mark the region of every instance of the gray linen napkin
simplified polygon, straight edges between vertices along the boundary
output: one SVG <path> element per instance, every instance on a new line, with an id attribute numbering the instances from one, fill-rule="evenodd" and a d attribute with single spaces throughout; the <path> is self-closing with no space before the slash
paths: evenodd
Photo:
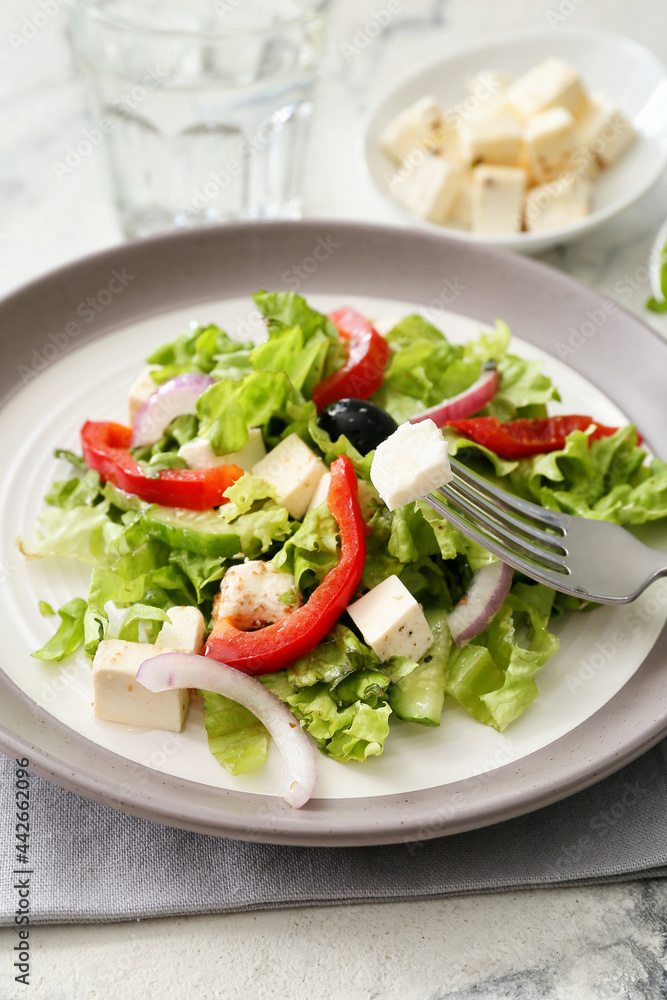
<path id="1" fill-rule="evenodd" d="M 137 819 L 89 801 L 35 776 L 31 777 L 30 860 L 30 918 L 32 923 L 104 922 L 163 916 L 299 906 L 417 899 L 538 886 L 577 884 L 667 876 L 667 739 L 632 764 L 588 790 L 532 814 L 477 831 L 424 842 L 367 848 L 306 848 L 255 844 L 194 834 Z M 12 923 L 18 899 L 14 886 L 14 763 L 0 756 L 0 822 L 2 826 L 0 925 Z"/>

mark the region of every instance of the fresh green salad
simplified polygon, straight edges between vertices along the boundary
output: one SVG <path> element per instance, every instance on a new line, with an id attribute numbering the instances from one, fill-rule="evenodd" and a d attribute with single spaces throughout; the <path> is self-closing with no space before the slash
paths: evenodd
<path id="1" fill-rule="evenodd" d="M 524 360 L 510 352 L 510 331 L 504 323 L 460 346 L 420 315 L 408 315 L 384 335 L 351 308 L 323 315 L 293 292 L 259 292 L 253 300 L 266 319 L 268 338 L 258 345 L 235 340 L 216 325 L 191 326 L 147 358 L 150 369 L 131 389 L 131 427 L 105 421 L 83 425 L 80 454 L 57 451 L 70 472 L 48 488 L 36 538 L 19 542 L 25 557 L 78 559 L 91 567 L 90 590 L 58 609 L 59 627 L 34 657 L 59 663 L 82 648 L 94 664 L 95 713 L 108 720 L 161 727 L 161 710 L 131 703 L 140 685 L 125 684 L 127 702 L 107 691 L 119 662 L 142 644 L 135 666 L 148 654 L 176 648 L 222 661 L 256 677 L 285 704 L 324 754 L 340 762 L 362 761 L 381 754 L 393 724 L 439 726 L 444 703 L 456 703 L 477 721 L 501 731 L 525 711 L 538 693 L 537 674 L 559 647 L 549 625 L 564 613 L 583 613 L 589 608 L 514 572 L 498 607 L 473 637 L 454 635 L 449 616 L 467 600 L 477 575 L 496 560 L 419 500 L 389 511 L 371 482 L 372 450 L 399 425 L 431 415 L 456 458 L 518 495 L 555 510 L 631 525 L 667 516 L 667 465 L 644 452 L 635 427 L 605 428 L 593 416 L 548 417 L 548 404 L 560 397 L 539 362 Z M 260 766 L 267 757 L 268 731 L 253 713 L 222 694 L 201 690 L 210 750 L 233 775 Z M 188 638 L 177 634 L 175 609 L 198 609 L 201 629 L 190 613 Z M 187 711 L 187 697 L 164 725 L 179 729 Z M 383 617 L 382 634 L 369 623 L 368 609 Z"/>

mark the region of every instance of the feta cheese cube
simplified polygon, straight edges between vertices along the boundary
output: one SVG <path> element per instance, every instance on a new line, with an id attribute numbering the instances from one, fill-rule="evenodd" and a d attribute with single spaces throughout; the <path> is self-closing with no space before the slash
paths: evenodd
<path id="1" fill-rule="evenodd" d="M 101 641 L 94 658 L 92 670 L 95 718 L 116 723 L 177 732 L 182 730 L 190 703 L 190 695 L 188 689 L 173 689 L 157 693 L 151 692 L 136 680 L 136 674 L 143 661 L 167 650 L 149 644 L 110 639 Z"/>
<path id="2" fill-rule="evenodd" d="M 150 368 L 146 368 L 135 380 L 130 387 L 128 394 L 128 413 L 130 426 L 132 426 L 141 408 L 148 399 L 158 388 L 152 377 L 152 372 Z"/>
<path id="3" fill-rule="evenodd" d="M 471 188 L 472 176 L 470 170 L 464 170 L 460 176 L 460 180 L 459 193 L 452 207 L 450 215 L 449 224 L 466 229 L 469 229 L 471 225 Z"/>
<path id="4" fill-rule="evenodd" d="M 421 607 L 397 576 L 389 577 L 347 608 L 348 613 L 361 632 L 366 642 L 383 661 L 394 656 L 404 656 L 418 661 L 433 643 L 433 637 Z"/>
<path id="5" fill-rule="evenodd" d="M 379 143 L 384 152 L 398 164 L 403 163 L 415 151 L 433 151 L 439 138 L 435 134 L 445 129 L 442 111 L 436 99 L 431 96 L 425 96 L 399 114 L 385 129 L 380 136 Z"/>
<path id="6" fill-rule="evenodd" d="M 491 235 L 520 232 L 522 223 L 523 202 L 527 183 L 527 174 L 524 169 L 510 167 L 487 165 L 481 165 L 472 170 L 471 191 L 471 231 Z"/>
<path id="7" fill-rule="evenodd" d="M 255 629 L 282 620 L 290 615 L 300 604 L 300 598 L 297 592 L 293 575 L 276 569 L 272 564 L 257 560 L 249 560 L 239 565 L 230 567 L 226 572 L 213 605 L 213 621 L 229 618 L 236 627 L 243 630 Z M 295 601 L 291 604 L 281 601 L 280 596 L 292 593 Z"/>
<path id="8" fill-rule="evenodd" d="M 207 438 L 195 438 L 181 446 L 178 453 L 187 463 L 190 469 L 199 469 L 228 464 L 234 464 L 249 472 L 266 454 L 262 433 L 259 428 L 250 428 L 247 442 L 239 451 L 218 456 L 214 452 Z"/>
<path id="9" fill-rule="evenodd" d="M 630 121 L 616 105 L 603 94 L 597 92 L 592 95 L 579 119 L 578 125 L 581 148 L 589 153 L 592 158 L 597 158 L 605 167 L 615 163 L 636 138 L 636 133 Z"/>
<path id="10" fill-rule="evenodd" d="M 410 211 L 421 218 L 434 223 L 441 224 L 447 221 L 450 211 L 459 192 L 459 170 L 441 157 L 428 156 L 412 170 L 395 189 L 396 196 Z"/>
<path id="11" fill-rule="evenodd" d="M 574 117 L 569 111 L 561 107 L 555 107 L 531 117 L 526 124 L 524 135 L 528 162 L 532 176 L 540 183 L 552 180 L 567 167 L 577 144 L 577 135 Z"/>
<path id="12" fill-rule="evenodd" d="M 331 479 L 331 472 L 326 472 L 319 481 L 314 492 L 308 507 L 307 513 L 309 513 L 316 508 L 327 501 L 328 492 Z"/>
<path id="13" fill-rule="evenodd" d="M 203 646 L 206 633 L 206 625 L 202 614 L 197 607 L 190 606 L 177 606 L 172 608 L 167 612 L 170 622 L 164 622 L 155 643 L 155 648 L 161 652 L 175 651 L 199 654 Z"/>
<path id="14" fill-rule="evenodd" d="M 482 117 L 462 122 L 459 128 L 462 155 L 465 162 L 470 165 L 481 163 L 488 163 L 500 165 L 515 166 L 519 158 L 521 146 L 522 134 L 519 124 L 512 116 L 502 115 Z"/>
<path id="15" fill-rule="evenodd" d="M 517 109 L 523 117 L 527 118 L 553 107 L 563 107 L 575 115 L 583 108 L 586 97 L 578 72 L 573 66 L 558 58 L 551 57 L 534 67 L 514 82 L 507 92 L 508 99 Z"/>
<path id="16" fill-rule="evenodd" d="M 448 456 L 448 446 L 440 430 L 431 419 L 427 419 L 417 423 L 404 423 L 391 435 L 376 448 L 371 468 L 371 481 L 389 509 L 393 510 L 422 497 L 453 479 Z"/>
<path id="17" fill-rule="evenodd" d="M 528 192 L 524 214 L 527 231 L 542 231 L 564 227 L 579 219 L 589 215 L 592 209 L 592 183 L 583 176 L 571 175 L 563 181 L 556 181 L 535 187 Z"/>
<path id="18" fill-rule="evenodd" d="M 316 456 L 297 434 L 291 434 L 251 468 L 252 473 L 262 478 L 274 488 L 281 504 L 285 506 L 292 517 L 300 521 L 305 514 L 319 481 L 328 470 L 320 458 Z"/>
<path id="19" fill-rule="evenodd" d="M 142 643 L 119 640 L 104 640 L 99 644 L 93 663 L 94 717 L 107 721 L 177 732 L 182 730 L 190 702 L 188 689 L 176 689 L 155 693 L 149 691 L 135 680 L 140 664 L 153 656 L 172 651 L 200 654 L 207 630 L 201 613 L 196 607 L 180 606 L 168 610 L 170 621 L 163 624 L 155 644 Z"/>

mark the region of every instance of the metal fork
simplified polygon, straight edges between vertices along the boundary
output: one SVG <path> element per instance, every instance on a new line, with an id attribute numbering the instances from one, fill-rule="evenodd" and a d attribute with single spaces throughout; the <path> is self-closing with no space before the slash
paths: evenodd
<path id="1" fill-rule="evenodd" d="M 635 600 L 652 582 L 667 574 L 667 552 L 647 547 L 621 526 L 552 511 L 502 491 L 455 460 L 450 460 L 454 479 L 423 499 L 464 534 L 528 577 L 566 594 L 603 604 L 624 604 Z"/>

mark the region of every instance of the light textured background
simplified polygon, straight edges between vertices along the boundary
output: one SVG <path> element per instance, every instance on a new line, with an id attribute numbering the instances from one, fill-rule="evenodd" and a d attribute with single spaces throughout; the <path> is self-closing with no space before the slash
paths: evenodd
<path id="1" fill-rule="evenodd" d="M 665 950 L 667 885 L 649 883 L 537 891 L 440 901 L 176 919 L 108 926 L 33 928 L 32 986 L 26 988 L 12 983 L 11 950 L 18 939 L 12 929 L 0 932 L 0 1000 L 103 1000 L 153 998 L 335 1000 L 479 998 L 486 1000 L 597 1000 L 667 997 Z M 406 0 L 379 36 L 371 38 L 365 28 L 384 0 L 334 0 L 332 40 L 314 133 L 306 194 L 308 215 L 385 219 L 385 205 L 370 187 L 360 168 L 358 124 L 368 104 L 399 76 L 461 40 L 518 27 L 600 26 L 630 34 L 667 62 L 667 2 L 661 0 Z M 67 12 L 59 9 L 28 43 L 13 50 L 9 36 L 40 8 L 39 0 L 15 0 L 0 7 L 0 209 L 0 289 L 4 290 L 66 260 L 120 240 L 120 235 L 109 205 L 101 154 L 97 152 L 60 183 L 50 165 L 82 134 L 84 103 L 65 41 Z M 645 265 L 655 231 L 667 213 L 667 182 L 663 182 L 637 206 L 582 242 L 549 253 L 544 258 L 639 312 L 648 293 Z M 665 334 L 667 319 L 643 316 Z"/>

